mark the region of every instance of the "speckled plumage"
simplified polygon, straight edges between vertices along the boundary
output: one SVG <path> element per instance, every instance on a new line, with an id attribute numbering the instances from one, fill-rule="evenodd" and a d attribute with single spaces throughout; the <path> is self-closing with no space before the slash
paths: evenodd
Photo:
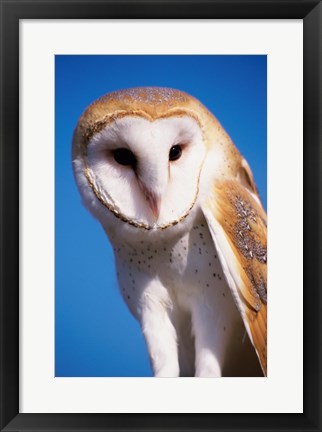
<path id="1" fill-rule="evenodd" d="M 118 279 L 121 293 L 130 310 L 140 323 L 146 342 L 155 376 L 258 376 L 266 372 L 266 315 L 267 299 L 266 276 L 266 216 L 260 203 L 250 169 L 217 120 L 195 99 L 186 93 L 173 89 L 137 88 L 118 91 L 104 96 L 89 106 L 80 119 L 74 134 L 73 147 L 73 165 L 76 180 L 85 205 L 101 223 L 113 245 Z M 124 148 L 133 154 L 137 163 L 132 166 L 117 163 L 114 154 L 116 148 Z M 179 146 L 183 155 L 176 161 L 170 161 L 169 150 L 174 146 Z"/>

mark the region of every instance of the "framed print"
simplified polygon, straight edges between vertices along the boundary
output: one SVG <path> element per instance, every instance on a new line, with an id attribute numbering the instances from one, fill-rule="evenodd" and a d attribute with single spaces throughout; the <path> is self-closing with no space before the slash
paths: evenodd
<path id="1" fill-rule="evenodd" d="M 321 3 L 317 1 L 232 3 L 174 2 L 165 6 L 158 2 L 101 2 L 1 2 L 2 37 L 1 42 L 1 187 L 1 326 L 1 430 L 179 430 L 228 429 L 321 430 L 320 235 L 321 53 Z M 145 170 L 138 157 L 145 135 L 156 154 L 148 161 L 149 185 L 154 181 L 167 137 L 178 127 L 186 142 L 171 141 L 168 164 L 181 158 L 198 138 L 197 123 L 201 126 L 203 140 L 206 126 L 198 112 L 202 103 L 215 115 L 244 157 L 241 181 L 268 214 L 268 250 L 244 239 L 238 246 L 253 253 L 247 259 L 248 278 L 254 278 L 249 266 L 254 254 L 262 266 L 268 254 L 268 312 L 267 353 L 261 354 L 251 329 L 235 340 L 250 346 L 260 372 L 225 372 L 204 374 L 203 357 L 196 352 L 195 370 L 183 374 L 175 368 L 159 374 L 151 344 L 138 315 L 137 323 L 125 307 L 132 308 L 143 265 L 148 267 L 153 260 L 152 243 L 126 256 L 130 290 L 126 292 L 113 261 L 124 245 L 114 238 L 87 196 L 89 192 L 118 219 L 149 228 L 151 215 L 167 222 L 166 214 L 146 187 L 128 200 L 129 210 L 111 204 L 108 197 L 130 196 L 124 184 L 130 166 L 139 178 Z M 184 186 L 174 190 L 170 210 L 178 213 L 175 226 L 181 219 L 180 200 L 190 202 L 194 170 L 203 147 L 191 159 Z M 124 129 L 137 149 L 113 148 L 97 154 L 101 139 L 111 144 L 115 117 L 126 108 L 135 114 L 128 126 L 124 113 L 117 120 L 117 140 Z M 227 270 L 211 270 L 216 261 L 208 259 L 207 270 L 199 266 L 188 279 L 195 279 L 207 293 L 208 276 L 229 281 Z M 246 214 L 246 225 L 265 224 L 255 203 L 250 211 L 239 194 L 238 215 Z M 200 231 L 194 245 L 182 244 L 176 252 L 180 261 L 188 246 L 206 256 L 212 250 Z M 102 106 L 118 106 L 109 121 L 90 123 Z M 180 116 L 172 119 L 155 107 L 161 100 L 173 109 L 179 102 Z M 187 119 L 182 111 L 188 93 L 201 102 L 194 112 L 190 104 Z M 168 124 L 169 134 L 151 129 L 147 116 Z M 121 172 L 122 183 L 105 183 L 105 171 Z M 259 277 L 257 296 L 266 310 L 266 286 Z M 147 216 L 132 217 L 139 201 L 139 214 L 147 205 Z M 214 243 L 222 241 L 214 222 Z M 227 330 L 226 314 L 222 314 L 222 332 Z M 168 258 L 170 268 L 174 255 L 173 248 Z M 226 302 L 227 291 L 223 291 L 220 302 Z M 253 187 L 250 166 L 258 187 Z M 82 197 L 90 212 L 81 206 Z M 161 257 L 156 245 L 155 260 Z M 191 333 L 200 341 L 196 328 Z M 90 216 L 91 211 L 104 228 Z M 81 171 L 77 172 L 78 153 Z M 251 296 L 242 297 L 252 304 Z M 147 200 L 140 201 L 141 191 Z M 158 135 L 163 144 L 158 148 Z"/>

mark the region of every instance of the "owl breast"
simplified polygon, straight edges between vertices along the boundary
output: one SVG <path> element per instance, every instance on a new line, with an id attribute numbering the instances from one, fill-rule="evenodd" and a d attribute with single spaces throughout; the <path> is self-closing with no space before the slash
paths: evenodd
<path id="1" fill-rule="evenodd" d="M 199 214 L 195 219 L 189 231 L 170 238 L 166 238 L 161 241 L 150 241 L 148 235 L 136 243 L 114 242 L 114 249 L 119 285 L 122 295 L 133 315 L 141 322 L 142 305 L 147 295 L 155 301 L 160 303 L 165 313 L 168 313 L 176 330 L 179 349 L 188 351 L 193 363 L 195 349 L 193 329 L 206 326 L 212 326 L 211 333 L 218 333 L 218 338 L 228 344 L 236 344 L 233 340 L 237 338 L 240 345 L 245 335 L 244 327 L 225 279 L 219 259 L 208 229 L 207 224 L 203 216 Z M 182 335 L 182 329 L 190 334 L 188 338 Z M 193 375 L 193 366 L 190 365 L 191 372 Z M 191 345 L 183 347 L 183 344 Z"/>

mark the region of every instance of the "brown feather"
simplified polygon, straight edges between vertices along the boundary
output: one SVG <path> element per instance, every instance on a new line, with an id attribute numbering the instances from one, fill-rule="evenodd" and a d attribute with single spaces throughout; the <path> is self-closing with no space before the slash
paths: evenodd
<path id="1" fill-rule="evenodd" d="M 80 118 L 74 133 L 73 144 L 73 160 L 80 154 L 86 157 L 87 149 L 88 144 L 93 136 L 101 131 L 108 125 L 116 120 L 121 118 L 134 116 L 143 118 L 149 121 L 154 121 L 162 118 L 188 116 L 193 118 L 200 126 L 203 136 L 203 140 L 206 147 L 211 149 L 215 146 L 224 147 L 227 158 L 231 161 L 231 167 L 226 169 L 228 174 L 234 174 L 236 169 L 240 166 L 240 155 L 236 148 L 229 137 L 216 118 L 196 99 L 187 93 L 174 89 L 154 87 L 138 87 L 112 92 L 107 94 L 93 102 L 84 112 Z"/>
<path id="2" fill-rule="evenodd" d="M 209 204 L 217 220 L 223 229 L 227 240 L 234 255 L 242 283 L 238 288 L 238 295 L 242 302 L 254 345 L 259 357 L 264 374 L 267 375 L 267 256 L 266 215 L 261 206 L 256 201 L 245 187 L 235 180 L 225 180 L 216 182 L 214 192 L 215 196 Z"/>

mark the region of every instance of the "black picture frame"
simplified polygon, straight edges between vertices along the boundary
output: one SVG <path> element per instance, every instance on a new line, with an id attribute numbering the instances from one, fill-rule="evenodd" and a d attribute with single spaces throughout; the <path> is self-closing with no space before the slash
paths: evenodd
<path id="1" fill-rule="evenodd" d="M 109 431 L 158 430 L 179 431 L 210 430 L 321 431 L 322 400 L 321 395 L 322 381 L 321 352 L 322 345 L 321 330 L 321 177 L 322 170 L 321 161 L 322 115 L 321 105 L 322 75 L 322 5 L 320 1 L 302 0 L 247 0 L 170 1 L 146 1 L 34 0 L 0 0 L 1 10 L 1 123 L 0 127 L 1 149 L 0 163 L 1 197 L 0 225 L 1 245 L 0 255 L 1 293 L 1 342 L 1 392 L 0 397 L 1 411 L 0 426 L 3 431 L 49 430 L 53 431 L 86 430 Z M 19 19 L 124 19 L 138 18 L 145 19 L 293 19 L 303 19 L 304 31 L 304 293 L 304 414 L 73 414 L 19 414 Z"/>

